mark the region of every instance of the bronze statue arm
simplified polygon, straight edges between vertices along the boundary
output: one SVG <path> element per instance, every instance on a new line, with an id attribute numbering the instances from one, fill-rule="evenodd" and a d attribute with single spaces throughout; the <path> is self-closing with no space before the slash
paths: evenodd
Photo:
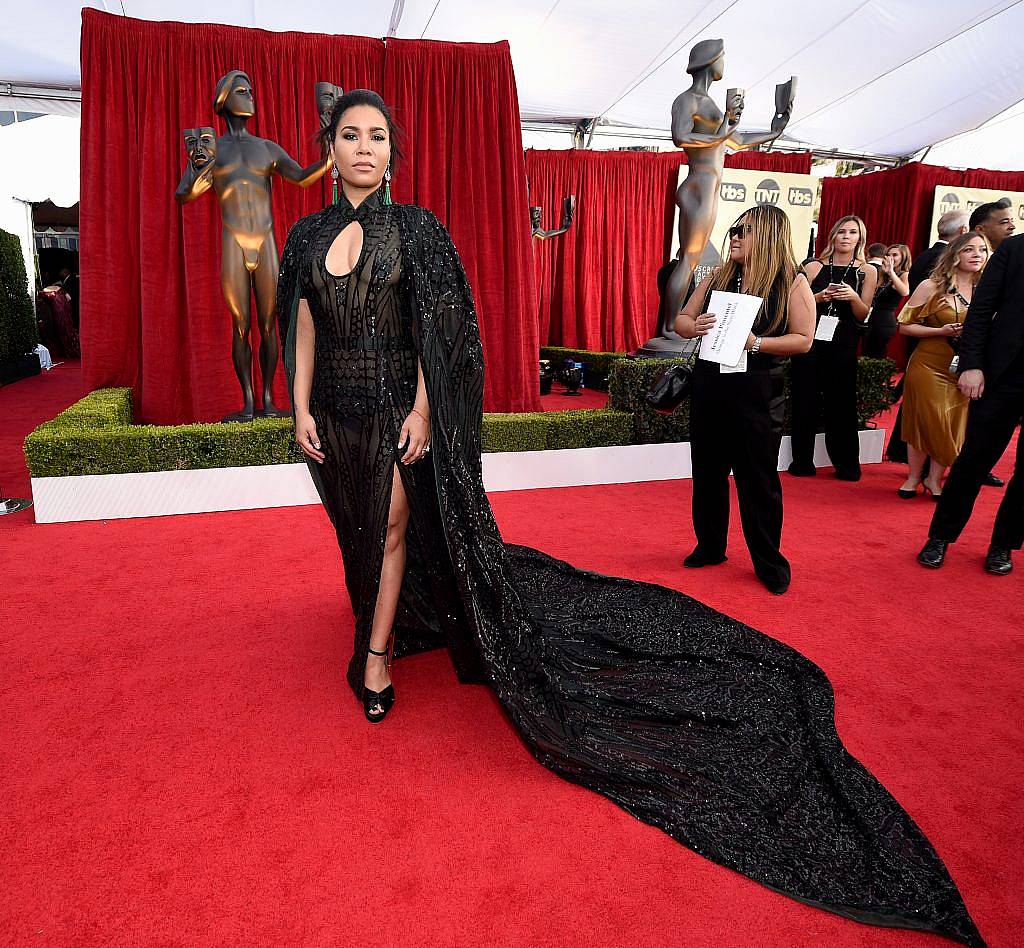
<path id="1" fill-rule="evenodd" d="M 684 112 L 677 103 L 673 108 L 672 131 L 673 142 L 677 148 L 712 148 L 728 140 L 731 133 L 729 129 L 720 127 L 718 134 L 699 133 L 694 131 L 694 124 L 696 116 L 691 112 Z"/>
<path id="2" fill-rule="evenodd" d="M 748 150 L 774 141 L 781 135 L 781 131 L 757 132 L 735 132 L 728 136 L 728 143 L 730 148 L 735 151 Z"/>
<path id="3" fill-rule="evenodd" d="M 310 186 L 324 176 L 331 167 L 331 158 L 329 154 L 304 168 L 293 159 L 277 143 L 267 142 L 271 147 L 275 165 L 274 170 L 278 172 L 283 178 L 304 188 Z"/>
<path id="4" fill-rule="evenodd" d="M 211 161 L 201 171 L 197 171 L 191 162 L 187 163 L 175 192 L 175 199 L 183 205 L 195 200 L 212 187 L 212 173 L 215 162 Z"/>
<path id="5" fill-rule="evenodd" d="M 673 128 L 673 142 L 677 148 L 712 148 L 730 140 L 732 132 L 727 131 L 722 134 L 714 135 L 692 132 L 692 120 L 690 130 L 682 133 Z"/>

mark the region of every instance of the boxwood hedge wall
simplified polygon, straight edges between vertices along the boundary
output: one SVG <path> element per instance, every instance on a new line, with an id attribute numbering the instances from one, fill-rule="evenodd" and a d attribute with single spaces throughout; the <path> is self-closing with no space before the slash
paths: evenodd
<path id="1" fill-rule="evenodd" d="M 121 388 L 95 391 L 31 433 L 24 442 L 28 468 L 34 477 L 119 473 L 292 463 L 304 459 L 293 439 L 291 419 L 256 419 L 250 423 L 196 424 L 173 426 L 133 425 L 131 389 Z M 603 409 L 483 415 L 483 451 L 488 452 L 528 451 L 681 441 L 688 437 L 689 407 L 687 402 L 667 417 L 650 409 L 643 398 L 656 377 L 671 361 L 615 357 L 610 363 L 609 406 Z M 862 426 L 892 403 L 891 377 L 896 367 L 891 361 L 862 359 L 860 363 L 858 403 Z"/>

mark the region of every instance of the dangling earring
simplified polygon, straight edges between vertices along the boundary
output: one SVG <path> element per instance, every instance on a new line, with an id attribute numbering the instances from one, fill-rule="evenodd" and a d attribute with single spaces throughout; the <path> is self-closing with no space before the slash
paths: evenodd
<path id="1" fill-rule="evenodd" d="M 386 170 L 384 177 L 384 185 L 382 201 L 384 205 L 388 205 L 392 204 L 390 188 L 391 174 L 390 165 Z"/>
<path id="2" fill-rule="evenodd" d="M 339 199 L 339 188 L 338 184 L 339 172 L 336 164 L 332 164 L 331 176 L 333 180 L 332 189 L 332 203 L 337 204 Z"/>

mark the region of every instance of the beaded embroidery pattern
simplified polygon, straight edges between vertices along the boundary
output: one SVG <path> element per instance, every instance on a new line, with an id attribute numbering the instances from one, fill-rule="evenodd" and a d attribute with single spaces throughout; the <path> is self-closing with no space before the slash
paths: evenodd
<path id="1" fill-rule="evenodd" d="M 450 236 L 431 213 L 415 206 L 363 204 L 355 211 L 343 201 L 297 223 L 289 237 L 282 266 L 279 307 L 289 379 L 294 371 L 294 309 L 300 279 L 348 221 L 363 216 L 369 256 L 392 259 L 396 223 L 401 274 L 396 285 L 393 268 L 370 269 L 377 334 L 388 325 L 410 333 L 424 372 L 431 412 L 432 461 L 401 470 L 411 508 L 409 558 L 400 607 L 396 651 L 448 644 L 461 681 L 487 681 L 533 755 L 553 772 L 602 794 L 702 855 L 796 899 L 868 923 L 932 931 L 973 946 L 983 943 L 954 883 L 926 837 L 885 788 L 845 749 L 835 729 L 833 690 L 823 671 L 795 650 L 680 593 L 661 587 L 582 571 L 529 548 L 504 544 L 483 489 L 481 463 L 483 356 L 472 294 Z M 373 349 L 374 378 L 348 369 L 359 362 L 327 354 L 314 371 L 365 393 L 356 417 L 339 409 L 334 429 L 347 446 L 324 471 L 310 470 L 336 527 L 357 622 L 349 682 L 359 694 L 368 633 L 367 605 L 375 602 L 394 453 L 395 425 L 411 404 L 406 350 Z M 397 299 L 398 317 L 380 323 L 386 299 Z M 351 321 L 338 330 L 339 337 L 367 328 Z"/>

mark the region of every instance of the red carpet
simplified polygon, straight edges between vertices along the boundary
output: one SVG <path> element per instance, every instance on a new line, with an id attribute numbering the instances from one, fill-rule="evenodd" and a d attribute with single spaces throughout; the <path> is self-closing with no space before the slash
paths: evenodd
<path id="1" fill-rule="evenodd" d="M 556 382 L 553 386 L 552 394 L 541 396 L 541 409 L 546 412 L 553 411 L 605 408 L 608 402 L 608 392 L 590 389 L 581 389 L 577 395 L 567 395 L 564 390 L 564 386 Z"/>
<path id="2" fill-rule="evenodd" d="M 322 510 L 309 507 L 103 523 L 34 525 L 30 511 L 0 519 L 5 599 L 0 609 L 3 799 L 0 943 L 20 945 L 533 945 L 770 946 L 940 945 L 935 937 L 868 928 L 795 903 L 702 859 L 595 795 L 561 781 L 530 759 L 486 688 L 457 686 L 446 656 L 437 652 L 398 663 L 398 705 L 384 726 L 368 726 L 342 681 L 352 635 L 338 552 Z M 795 583 L 788 597 L 772 598 L 754 581 L 738 532 L 723 568 L 684 573 L 678 562 L 691 545 L 688 482 L 510 493 L 492 497 L 507 540 L 531 544 L 584 566 L 675 586 L 801 649 L 826 669 L 837 689 L 839 730 L 850 747 L 898 797 L 942 853 L 991 946 L 1020 945 L 1022 718 L 1020 607 L 1024 568 L 1002 580 L 981 573 L 980 560 L 1000 492 L 986 489 L 968 533 L 940 572 L 927 572 L 912 562 L 932 510 L 930 501 L 900 502 L 894 465 L 869 466 L 861 484 L 787 480 L 786 550 L 795 564 Z M 4 482 L 20 464 L 10 453 L 24 432 L 76 395 L 72 369 L 0 390 Z"/>

